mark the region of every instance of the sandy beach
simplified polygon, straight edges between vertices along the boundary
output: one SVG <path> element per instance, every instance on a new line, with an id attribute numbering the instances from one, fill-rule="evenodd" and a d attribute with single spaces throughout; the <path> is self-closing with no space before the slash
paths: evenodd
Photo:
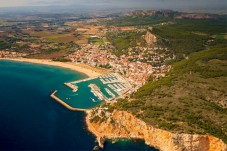
<path id="1" fill-rule="evenodd" d="M 94 68 L 89 66 L 87 67 L 84 65 L 85 66 L 81 66 L 81 64 L 79 64 L 71 62 L 58 62 L 50 60 L 44 59 L 36 59 L 20 58 L 1 58 L 4 60 L 9 60 L 21 62 L 25 62 L 38 64 L 42 64 L 47 65 L 60 67 L 69 69 L 74 71 L 83 73 L 87 75 L 89 77 L 94 77 L 99 76 L 105 73 L 104 71 L 100 70 Z"/>

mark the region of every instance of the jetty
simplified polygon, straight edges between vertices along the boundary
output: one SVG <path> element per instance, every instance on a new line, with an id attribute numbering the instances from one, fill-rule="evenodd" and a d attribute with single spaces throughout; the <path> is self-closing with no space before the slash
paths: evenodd
<path id="1" fill-rule="evenodd" d="M 88 78 L 84 79 L 71 82 L 69 83 L 73 84 L 77 84 L 78 83 L 87 81 L 92 80 L 98 78 L 96 77 L 90 77 L 92 78 Z"/>
<path id="2" fill-rule="evenodd" d="M 78 88 L 77 86 L 72 84 L 73 83 L 64 83 L 67 87 L 71 88 L 73 92 L 77 92 Z"/>
<path id="3" fill-rule="evenodd" d="M 56 90 L 50 95 L 51 97 L 52 98 L 62 105 L 66 107 L 68 109 L 74 111 L 84 111 L 82 112 L 87 111 L 90 109 L 86 109 L 74 108 L 69 105 L 55 95 L 58 91 Z"/>
<path id="4" fill-rule="evenodd" d="M 91 87 L 91 91 L 97 98 L 98 96 L 99 100 L 102 100 L 107 101 L 108 99 L 101 91 L 99 87 L 95 84 L 89 84 L 90 89 Z"/>
<path id="5" fill-rule="evenodd" d="M 107 93 L 113 98 L 117 97 L 116 96 L 116 95 L 111 92 L 108 88 L 104 88 Z"/>

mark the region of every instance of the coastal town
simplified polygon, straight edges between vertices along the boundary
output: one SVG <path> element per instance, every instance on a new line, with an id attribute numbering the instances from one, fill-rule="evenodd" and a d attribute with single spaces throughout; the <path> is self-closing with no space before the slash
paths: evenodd
<path id="1" fill-rule="evenodd" d="M 152 33 L 152 28 L 145 27 L 142 29 L 135 27 L 117 27 L 100 25 L 102 23 L 112 19 L 108 18 L 101 19 L 97 17 L 96 19 L 88 19 L 84 21 L 75 21 L 71 22 L 66 19 L 64 24 L 56 24 L 55 20 L 43 24 L 42 22 L 34 24 L 19 24 L 16 22 L 12 25 L 1 25 L 5 32 L 0 32 L 0 58 L 12 58 L 25 57 L 30 58 L 51 59 L 55 61 L 60 61 L 64 62 L 68 61 L 80 64 L 85 64 L 93 67 L 102 68 L 122 75 L 137 89 L 146 83 L 146 82 L 151 75 L 156 80 L 166 75 L 164 74 L 169 71 L 171 67 L 165 64 L 170 60 L 175 59 L 175 57 L 171 50 L 166 47 L 157 46 L 157 38 Z M 112 44 L 111 39 L 107 39 L 107 35 L 112 33 L 117 33 L 118 37 L 127 34 L 136 34 L 135 38 L 139 40 L 142 44 L 130 46 L 121 50 Z M 11 47 L 6 43 L 6 39 L 11 39 Z M 121 54 L 115 54 L 119 51 L 124 52 Z"/>
<path id="2" fill-rule="evenodd" d="M 45 150 L 47 146 L 51 150 L 102 150 L 105 146 L 118 145 L 115 141 L 129 139 L 130 144 L 140 146 L 142 151 L 149 146 L 165 151 L 199 150 L 204 151 L 226 151 L 227 112 L 226 85 L 226 42 L 227 38 L 226 23 L 227 15 L 210 14 L 191 12 L 181 12 L 169 10 L 107 10 L 99 12 L 89 8 L 89 11 L 66 13 L 62 12 L 40 13 L 35 12 L 12 14 L 4 13 L 0 15 L 0 61 L 2 85 L 2 122 L 2 134 L 12 140 L 13 147 L 18 143 L 19 148 L 24 145 L 29 147 L 24 149 Z M 26 140 L 20 137 L 32 138 L 29 131 L 26 136 L 27 130 L 34 131 L 34 139 Z M 18 114 L 7 114 L 11 107 Z M 12 144 L 3 138 L 6 148 Z M 94 134 L 96 140 L 88 134 L 86 130 Z M 15 96 L 10 94 L 15 91 Z M 41 130 L 46 130 L 41 134 Z M 22 140 L 22 145 L 18 141 Z"/>
<path id="3" fill-rule="evenodd" d="M 168 48 L 158 44 L 158 39 L 152 32 L 152 26 L 139 27 L 135 26 L 119 26 L 105 25 L 114 19 L 110 17 L 96 16 L 95 18 L 71 21 L 71 18 L 62 18 L 58 20 L 52 18 L 40 20 L 34 18 L 38 22 L 26 23 L 13 22 L 0 25 L 2 28 L 2 32 L 0 32 L 0 58 L 9 58 L 21 61 L 25 61 L 44 64 L 49 64 L 58 66 L 62 66 L 80 71 L 87 74 L 89 78 L 76 81 L 66 82 L 65 86 L 72 90 L 71 94 L 76 94 L 81 89 L 78 85 L 83 82 L 90 81 L 89 87 L 91 92 L 96 98 L 87 98 L 92 102 L 97 104 L 96 100 L 107 102 L 109 104 L 113 104 L 120 98 L 126 98 L 145 84 L 149 80 L 157 80 L 164 76 L 170 71 L 171 67 L 167 62 L 176 59 L 173 51 Z M 88 111 L 88 109 L 80 108 L 73 105 L 69 105 L 70 97 L 62 98 L 57 95 L 62 92 L 56 89 L 51 95 L 52 98 L 67 108 L 74 111 Z M 104 113 L 106 118 L 110 117 L 110 107 L 99 107 L 89 119 L 91 121 L 97 117 L 102 118 Z M 101 84 L 97 84 L 91 80 L 99 80 Z M 100 69 L 105 72 L 99 72 Z M 119 39 L 118 42 L 114 40 Z"/>
<path id="4" fill-rule="evenodd" d="M 20 53 L 12 51 L 0 51 L 0 58 L 17 58 L 24 57 L 27 55 L 24 53 Z"/>
<path id="5" fill-rule="evenodd" d="M 73 62 L 78 62 L 88 64 L 95 67 L 103 67 L 109 69 L 110 69 L 114 72 L 119 73 L 128 79 L 132 84 L 137 86 L 138 88 L 145 84 L 148 78 L 153 74 L 155 78 L 159 78 L 165 76 L 165 73 L 169 71 L 170 70 L 170 66 L 166 66 L 164 63 L 165 61 L 173 59 L 168 55 L 166 53 L 160 54 L 157 53 L 157 49 L 161 51 L 161 50 L 168 51 L 161 48 L 156 48 L 156 46 L 153 50 L 152 48 L 148 49 L 144 47 L 140 47 L 132 48 L 129 49 L 129 55 L 123 55 L 119 57 L 115 55 L 110 53 L 111 52 L 105 49 L 101 49 L 99 45 L 95 45 L 87 44 L 82 46 L 81 50 L 79 50 L 67 56 L 66 58 L 71 60 Z M 154 63 L 156 63 L 156 66 L 152 66 L 149 62 Z M 137 51 L 133 51 L 134 48 Z"/>
<path id="6" fill-rule="evenodd" d="M 93 72 L 97 72 L 94 69 L 106 70 L 100 74 L 104 76 L 98 76 L 101 82 L 106 86 L 104 91 L 111 97 L 109 98 L 103 94 L 98 85 L 90 84 L 91 92 L 99 99 L 111 103 L 115 102 L 119 98 L 124 98 L 135 92 L 147 82 L 147 80 L 157 80 L 162 77 L 164 77 L 166 73 L 170 71 L 171 67 L 167 62 L 176 59 L 174 53 L 166 47 L 161 46 L 157 43 L 158 39 L 152 32 L 152 26 L 140 28 L 135 26 L 112 26 L 102 25 L 106 22 L 112 20 L 111 18 L 96 18 L 79 21 L 72 21 L 64 20 L 64 24 L 56 24 L 56 20 L 50 21 L 47 23 L 27 24 L 3 25 L 7 32 L 0 32 L 0 38 L 2 44 L 0 54 L 0 58 L 23 58 L 28 59 L 37 58 L 41 60 L 44 59 L 49 59 L 63 64 L 69 62 L 78 67 L 82 71 L 84 67 Z M 133 39 L 130 39 L 130 45 L 126 47 L 119 47 L 120 43 L 113 42 L 115 39 L 119 38 L 127 44 L 128 40 L 127 35 L 134 35 Z M 77 92 L 79 88 L 76 84 L 82 81 L 78 81 L 74 82 L 63 83 L 74 92 Z M 6 33 L 11 35 L 6 38 L 12 39 L 12 46 L 8 47 L 7 43 L 3 46 L 6 36 Z M 118 79 L 123 79 L 119 83 Z M 107 73 L 113 73 L 114 75 Z M 112 78 L 108 78 L 109 75 Z"/>
<path id="7" fill-rule="evenodd" d="M 65 18 L 60 20 L 50 19 L 46 19 L 31 23 L 25 23 L 11 22 L 11 24 L 1 25 L 4 32 L 0 32 L 0 58 L 9 58 L 14 60 L 51 65 L 68 68 L 84 73 L 90 77 L 81 80 L 66 82 L 63 84 L 72 91 L 66 96 L 62 97 L 62 90 L 56 90 L 51 93 L 51 98 L 70 110 L 75 111 L 84 111 L 88 113 L 86 120 L 90 131 L 96 135 L 100 147 L 103 147 L 103 142 L 92 125 L 92 122 L 98 122 L 95 120 L 112 118 L 111 106 L 101 107 L 92 109 L 79 107 L 77 102 L 80 96 L 78 93 L 81 89 L 80 84 L 86 82 L 90 83 L 86 86 L 90 89 L 85 93 L 89 94 L 80 101 L 88 101 L 89 104 L 100 105 L 99 102 L 105 102 L 110 105 L 115 104 L 119 98 L 128 98 L 148 81 L 154 80 L 155 81 L 165 76 L 171 69 L 171 67 L 168 62 L 177 58 L 172 50 L 159 44 L 156 35 L 151 31 L 154 29 L 150 26 L 139 27 L 135 26 L 119 26 L 105 25 L 114 18 L 98 16 L 95 18 L 72 21 L 71 19 Z M 10 40 L 10 44 L 6 44 Z M 73 96 L 68 96 L 70 94 Z"/>

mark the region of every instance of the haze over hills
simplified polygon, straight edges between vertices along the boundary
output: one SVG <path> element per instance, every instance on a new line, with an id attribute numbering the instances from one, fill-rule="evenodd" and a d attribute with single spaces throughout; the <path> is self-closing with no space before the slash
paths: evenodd
<path id="1" fill-rule="evenodd" d="M 40 1 L 34 0 L 30 1 L 26 0 L 11 1 L 13 0 L 5 1 L 1 0 L 0 13 L 15 12 L 26 13 L 24 12 L 31 13 L 74 13 L 83 12 L 106 11 L 112 11 L 110 10 L 117 11 L 127 10 L 146 9 L 169 9 L 177 11 L 188 12 L 193 12 L 216 13 L 226 13 L 226 1 L 219 0 L 215 1 L 209 0 L 190 1 L 184 0 L 169 0 L 171 1 L 164 0 L 160 1 L 154 0 L 144 0 L 140 1 L 132 0 L 127 0 L 123 1 L 117 0 L 114 1 L 110 0 L 98 0 L 94 1 L 88 0 L 85 1 L 79 0 L 74 1 L 70 0 L 62 2 L 58 0 L 46 1 Z"/>

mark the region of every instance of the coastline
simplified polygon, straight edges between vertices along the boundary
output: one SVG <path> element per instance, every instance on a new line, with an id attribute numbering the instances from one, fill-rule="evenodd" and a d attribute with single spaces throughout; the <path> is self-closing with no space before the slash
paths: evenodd
<path id="1" fill-rule="evenodd" d="M 76 63 L 68 62 L 57 62 L 47 59 L 37 59 L 19 58 L 0 58 L 0 60 L 6 60 L 20 62 L 25 62 L 35 64 L 39 64 L 53 66 L 60 67 L 72 70 L 73 71 L 80 72 L 85 74 L 89 77 L 96 77 L 101 75 L 104 74 L 93 70 L 90 68 L 78 66 L 77 65 Z M 116 139 L 129 138 L 125 136 L 120 136 L 116 135 L 110 136 L 108 134 L 101 132 L 99 132 L 93 124 L 95 124 L 90 122 L 91 110 L 79 109 L 73 108 L 67 104 L 60 100 L 56 97 L 55 96 L 56 91 L 54 91 L 50 96 L 59 103 L 67 108 L 72 111 L 81 111 L 86 113 L 85 117 L 85 121 L 87 129 L 87 130 L 95 136 L 97 141 L 100 148 L 104 148 L 104 143 L 106 139 Z M 134 139 L 143 139 L 140 137 L 131 137 Z"/>
<path id="2" fill-rule="evenodd" d="M 103 73 L 92 70 L 92 68 L 82 64 L 82 67 L 77 65 L 76 63 L 70 62 L 57 62 L 47 59 L 37 59 L 19 58 L 0 58 L 0 60 L 6 60 L 19 62 L 23 62 L 35 64 L 39 64 L 53 66 L 65 68 L 74 71 L 82 73 L 86 75 L 90 78 L 93 77 L 97 77 L 105 73 Z M 99 145 L 100 146 L 105 147 L 101 145 L 104 144 L 100 141 L 103 136 L 102 134 L 95 130 L 95 128 L 91 125 L 89 121 L 90 116 L 90 110 L 81 109 L 77 109 L 73 108 L 64 102 L 60 100 L 56 97 L 55 96 L 56 91 L 55 91 L 49 96 L 65 107 L 72 111 L 81 111 L 86 113 L 85 120 L 86 125 L 89 132 L 90 132 L 97 137 L 97 138 Z"/>
<path id="3" fill-rule="evenodd" d="M 47 59 L 36 59 L 20 58 L 0 58 L 0 60 L 7 60 L 11 61 L 24 62 L 38 64 L 48 65 L 53 66 L 60 67 L 68 69 L 85 74 L 86 75 L 89 77 L 96 77 L 101 75 L 105 73 L 103 72 L 98 72 L 96 69 L 96 71 L 91 68 L 88 68 L 84 66 L 80 66 L 75 63 L 71 62 L 58 62 Z"/>
<path id="4" fill-rule="evenodd" d="M 95 136 L 98 143 L 99 147 L 104 148 L 104 142 L 105 136 L 96 130 L 94 126 L 93 128 L 93 126 L 90 122 L 89 119 L 90 121 L 90 116 L 91 116 L 90 112 L 92 111 L 88 110 L 84 113 L 86 113 L 85 120 L 85 122 L 87 126 L 87 130 Z"/>
<path id="5" fill-rule="evenodd" d="M 98 142 L 100 147 L 103 148 L 104 146 L 105 139 L 140 139 L 145 141 L 148 146 L 153 147 L 162 151 L 179 151 L 188 150 L 211 151 L 226 151 L 227 145 L 220 139 L 208 134 L 196 134 L 176 133 L 158 128 L 147 124 L 143 121 L 137 118 L 130 113 L 126 111 L 122 111 L 114 110 L 107 120 L 99 123 L 92 122 L 89 120 L 92 112 L 87 112 L 86 121 L 87 126 L 89 131 L 96 136 Z"/>

